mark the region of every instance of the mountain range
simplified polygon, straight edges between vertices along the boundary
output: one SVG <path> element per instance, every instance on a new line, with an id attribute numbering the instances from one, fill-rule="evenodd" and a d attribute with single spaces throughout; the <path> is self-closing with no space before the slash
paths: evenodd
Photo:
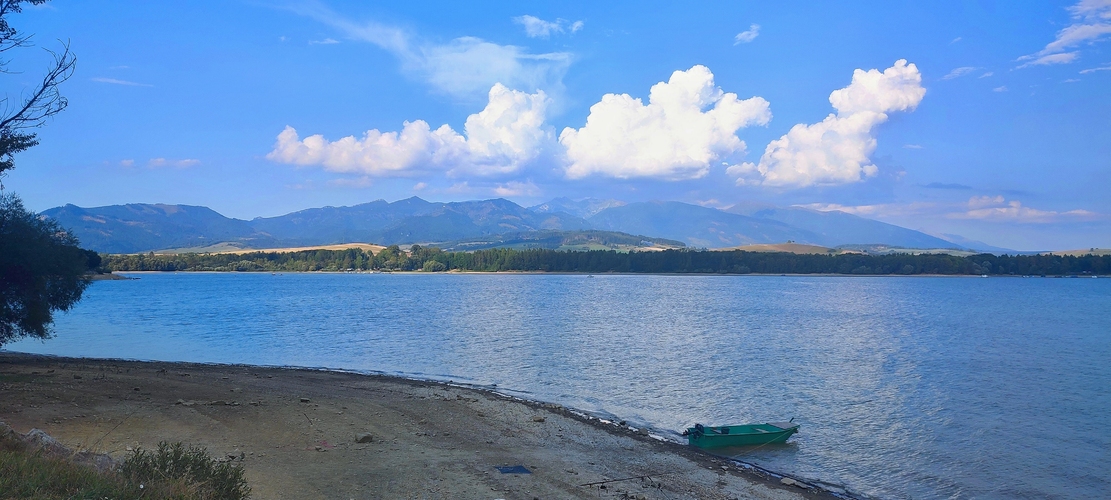
<path id="1" fill-rule="evenodd" d="M 841 212 L 821 212 L 798 207 L 739 204 L 724 210 L 671 201 L 626 203 L 616 200 L 559 198 L 528 208 L 504 199 L 441 203 L 414 197 L 390 203 L 382 200 L 346 207 L 312 208 L 280 216 L 245 220 L 228 218 L 202 205 L 131 204 L 89 208 L 67 205 L 42 212 L 73 232 L 84 247 L 107 253 L 133 253 L 179 248 L 198 248 L 226 242 L 249 248 L 272 248 L 358 242 L 382 244 L 430 244 L 455 248 L 474 248 L 548 241 L 599 241 L 604 233 L 606 241 L 644 241 L 646 246 L 683 244 L 698 248 L 724 248 L 750 244 L 794 242 L 831 247 L 854 244 L 877 244 L 908 248 L 969 248 L 929 234 Z M 592 235 L 577 234 L 594 230 Z"/>

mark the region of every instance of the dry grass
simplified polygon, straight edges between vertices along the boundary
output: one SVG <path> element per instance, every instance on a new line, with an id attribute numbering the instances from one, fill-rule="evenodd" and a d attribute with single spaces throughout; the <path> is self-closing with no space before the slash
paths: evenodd
<path id="1" fill-rule="evenodd" d="M 385 248 L 384 246 L 366 243 L 353 243 L 298 247 L 272 248 L 245 248 L 231 243 L 221 243 L 204 247 L 195 247 L 164 250 L 153 252 L 160 255 L 167 254 L 202 253 L 219 254 L 234 254 L 239 255 L 259 252 L 282 253 L 316 250 L 345 250 L 355 248 L 374 254 Z"/>
<path id="2" fill-rule="evenodd" d="M 102 471 L 36 450 L 21 442 L 5 439 L 0 445 L 0 499 L 30 498 L 47 500 L 62 499 L 187 499 L 192 500 L 241 499 L 248 498 L 250 493 L 242 467 L 213 460 L 203 448 L 186 447 L 180 443 L 172 444 L 160 443 L 158 450 L 149 452 L 140 450 L 134 452 L 114 470 Z"/>
<path id="3" fill-rule="evenodd" d="M 781 244 L 756 244 L 717 249 L 717 250 L 726 251 L 738 250 L 752 252 L 781 252 L 797 254 L 819 254 L 836 253 L 835 250 L 825 247 L 811 245 L 792 243 L 783 243 Z"/>

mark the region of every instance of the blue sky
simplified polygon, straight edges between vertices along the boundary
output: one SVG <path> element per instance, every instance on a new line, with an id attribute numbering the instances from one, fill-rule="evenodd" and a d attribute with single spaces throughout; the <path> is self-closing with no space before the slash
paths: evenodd
<path id="1" fill-rule="evenodd" d="M 304 208 L 419 196 L 436 202 L 504 197 L 527 206 L 559 196 L 682 201 L 720 207 L 746 201 L 842 210 L 936 234 L 955 234 L 1018 250 L 1111 247 L 1111 34 L 1111 0 L 1071 2 L 996 2 L 719 3 L 451 3 L 367 5 L 363 2 L 82 2 L 58 0 L 11 17 L 12 23 L 49 49 L 68 39 L 79 60 L 76 73 L 61 89 L 71 106 L 39 131 L 42 144 L 22 154 L 4 184 L 37 211 L 67 203 L 90 206 L 139 202 L 205 205 L 232 217 L 273 216 Z M 36 79 L 48 61 L 44 52 L 34 48 L 16 53 L 3 88 L 11 98 Z"/>

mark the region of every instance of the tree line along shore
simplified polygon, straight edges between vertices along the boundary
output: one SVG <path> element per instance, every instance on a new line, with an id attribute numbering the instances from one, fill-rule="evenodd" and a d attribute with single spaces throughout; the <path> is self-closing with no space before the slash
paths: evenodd
<path id="1" fill-rule="evenodd" d="M 414 245 L 407 252 L 393 245 L 375 253 L 360 248 L 288 252 L 260 251 L 251 253 L 229 254 L 192 253 L 167 255 L 153 254 L 104 254 L 100 256 L 99 270 L 106 272 L 149 271 L 283 272 L 404 271 L 444 272 L 449 271 L 500 272 L 647 273 L 752 274 L 933 275 L 1093 276 L 1111 274 L 1111 255 L 1004 255 L 982 254 L 963 256 L 940 254 L 801 254 L 766 252 L 690 250 L 683 249 L 645 252 L 620 252 L 611 250 L 567 251 L 544 249 L 492 249 L 467 252 L 446 252 L 434 247 Z"/>

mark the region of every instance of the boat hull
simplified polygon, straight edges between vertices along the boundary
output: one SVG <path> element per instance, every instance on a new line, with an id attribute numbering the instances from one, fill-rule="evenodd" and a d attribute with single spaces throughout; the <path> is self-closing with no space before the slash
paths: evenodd
<path id="1" fill-rule="evenodd" d="M 762 445 L 786 442 L 790 436 L 798 432 L 798 424 L 782 423 L 777 424 L 768 424 L 755 424 L 717 427 L 704 427 L 696 426 L 687 430 L 688 443 L 692 446 L 707 448 Z"/>

